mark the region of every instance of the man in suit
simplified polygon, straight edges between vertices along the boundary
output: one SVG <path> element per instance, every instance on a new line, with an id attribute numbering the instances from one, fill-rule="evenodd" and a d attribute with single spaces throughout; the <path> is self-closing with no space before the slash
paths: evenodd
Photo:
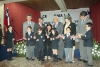
<path id="1" fill-rule="evenodd" d="M 42 28 L 42 33 L 45 34 L 45 30 L 43 29 L 45 29 L 45 25 L 43 23 L 43 18 L 41 16 L 38 20 L 38 22 L 39 23 L 35 24 L 34 29 L 34 34 L 36 39 L 37 30 L 40 28 Z M 39 55 L 38 54 L 37 45 L 36 48 L 36 56 L 38 60 Z"/>
<path id="2" fill-rule="evenodd" d="M 25 38 L 25 34 L 27 31 L 27 27 L 30 26 L 32 27 L 32 32 L 34 32 L 34 28 L 35 22 L 31 21 L 32 20 L 32 16 L 33 15 L 29 14 L 27 16 L 27 21 L 23 23 L 23 39 L 27 39 Z M 29 59 L 27 57 L 29 56 L 26 54 L 26 59 Z M 27 50 L 27 49 L 26 48 L 26 50 Z"/>
<path id="3" fill-rule="evenodd" d="M 58 60 L 60 60 L 60 62 L 63 58 L 64 46 L 64 45 L 63 41 L 61 37 L 63 30 L 63 24 L 62 23 L 58 21 L 58 17 L 56 16 L 55 15 L 53 19 L 54 23 L 53 27 L 56 28 L 57 31 L 59 35 L 60 39 L 58 43 Z"/>
<path id="4" fill-rule="evenodd" d="M 85 29 L 86 27 L 86 32 L 84 36 L 83 36 L 80 34 L 78 34 L 78 37 L 83 40 L 84 40 L 85 54 L 85 58 L 87 58 L 87 61 L 86 66 L 93 66 L 92 52 L 93 44 L 93 36 L 91 28 L 92 28 L 92 24 L 93 23 L 89 22 L 87 24 L 86 22 Z"/>
<path id="5" fill-rule="evenodd" d="M 92 24 L 92 20 L 88 17 L 87 16 L 87 12 L 86 11 L 82 11 L 80 14 L 80 20 L 78 22 L 77 31 L 77 35 L 79 33 L 83 35 L 85 35 L 86 32 L 85 25 L 87 22 L 91 22 Z M 83 45 L 83 40 L 81 38 L 79 41 L 79 47 L 80 53 L 80 57 L 79 61 L 87 62 L 87 58 L 85 58 L 85 49 Z"/>

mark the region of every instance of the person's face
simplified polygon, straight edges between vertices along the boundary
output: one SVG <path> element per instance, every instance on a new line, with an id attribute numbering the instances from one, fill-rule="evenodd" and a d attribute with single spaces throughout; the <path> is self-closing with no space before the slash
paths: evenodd
<path id="1" fill-rule="evenodd" d="M 71 21 L 67 19 L 66 20 L 65 18 L 65 22 L 68 23 Z"/>
<path id="2" fill-rule="evenodd" d="M 55 18 L 53 18 L 54 23 L 58 22 L 58 20 L 55 16 Z"/>
<path id="3" fill-rule="evenodd" d="M 32 17 L 31 16 L 27 16 L 27 21 L 31 21 Z"/>
<path id="4" fill-rule="evenodd" d="M 90 26 L 89 28 L 88 25 L 85 25 L 86 30 L 90 30 Z"/>
<path id="5" fill-rule="evenodd" d="M 43 21 L 42 19 L 41 19 L 39 19 L 39 23 L 41 23 L 42 25 Z"/>
<path id="6" fill-rule="evenodd" d="M 32 31 L 31 30 L 28 26 L 27 31 L 28 32 Z"/>
<path id="7" fill-rule="evenodd" d="M 80 16 L 81 20 L 85 20 L 86 16 Z"/>
<path id="8" fill-rule="evenodd" d="M 71 31 L 68 27 L 66 30 L 66 33 L 70 33 Z"/>
<path id="9" fill-rule="evenodd" d="M 47 26 L 47 29 L 50 30 L 51 28 L 51 26 Z"/>
<path id="10" fill-rule="evenodd" d="M 41 34 L 42 32 L 42 30 L 39 30 L 38 33 Z"/>
<path id="11" fill-rule="evenodd" d="M 11 31 L 12 31 L 12 27 L 7 28 Z"/>

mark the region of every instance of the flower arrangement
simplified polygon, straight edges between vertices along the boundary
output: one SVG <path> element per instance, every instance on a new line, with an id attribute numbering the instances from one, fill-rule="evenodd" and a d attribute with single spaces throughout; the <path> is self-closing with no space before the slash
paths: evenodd
<path id="1" fill-rule="evenodd" d="M 93 39 L 93 43 L 94 43 L 92 51 L 93 59 L 96 60 L 100 60 L 100 43 L 97 41 L 95 40 L 97 39 Z"/>
<path id="2" fill-rule="evenodd" d="M 23 41 L 20 41 L 15 44 L 15 50 L 14 48 L 15 53 L 19 54 L 17 55 L 21 57 L 27 56 L 26 55 L 26 43 L 23 39 Z"/>

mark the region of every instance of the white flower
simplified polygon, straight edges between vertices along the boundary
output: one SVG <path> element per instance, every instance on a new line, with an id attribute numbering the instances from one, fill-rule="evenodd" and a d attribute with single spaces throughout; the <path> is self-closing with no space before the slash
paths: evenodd
<path id="1" fill-rule="evenodd" d="M 96 49 L 98 46 L 99 45 L 95 45 Z"/>

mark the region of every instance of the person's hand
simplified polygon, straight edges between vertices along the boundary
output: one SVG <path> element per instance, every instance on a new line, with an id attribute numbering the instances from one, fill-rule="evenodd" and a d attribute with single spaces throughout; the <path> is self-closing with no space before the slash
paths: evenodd
<path id="1" fill-rule="evenodd" d="M 36 36 L 32 37 L 35 39 L 36 39 Z"/>
<path id="2" fill-rule="evenodd" d="M 44 39 L 43 41 L 45 41 Z"/>
<path id="3" fill-rule="evenodd" d="M 65 37 L 66 36 L 62 35 L 62 39 L 65 39 Z"/>
<path id="4" fill-rule="evenodd" d="M 49 38 L 48 34 L 47 37 L 48 38 Z"/>
<path id="5" fill-rule="evenodd" d="M 27 39 L 30 40 L 30 38 Z"/>
<path id="6" fill-rule="evenodd" d="M 35 40 L 38 41 L 39 41 L 39 39 Z"/>
<path id="7" fill-rule="evenodd" d="M 27 40 L 25 39 L 27 38 L 23 37 L 24 40 Z"/>
<path id="8" fill-rule="evenodd" d="M 81 38 L 82 34 L 78 34 L 78 38 Z"/>
<path id="9" fill-rule="evenodd" d="M 11 40 L 14 41 L 16 39 L 14 38 Z"/>
<path id="10" fill-rule="evenodd" d="M 49 39 L 52 40 L 52 38 Z"/>
<path id="11" fill-rule="evenodd" d="M 54 38 L 51 39 L 54 40 Z"/>

